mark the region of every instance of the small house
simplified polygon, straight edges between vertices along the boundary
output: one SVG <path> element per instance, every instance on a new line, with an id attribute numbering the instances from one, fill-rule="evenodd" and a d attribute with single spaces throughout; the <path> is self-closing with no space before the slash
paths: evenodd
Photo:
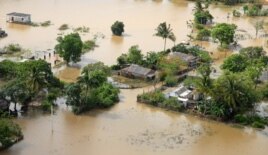
<path id="1" fill-rule="evenodd" d="M 26 14 L 22 13 L 13 12 L 6 15 L 6 21 L 12 23 L 17 23 L 30 24 L 31 22 L 31 16 L 30 14 Z"/>
<path id="2" fill-rule="evenodd" d="M 127 77 L 134 78 L 138 78 L 151 80 L 155 78 L 155 71 L 151 69 L 145 68 L 141 66 L 134 64 L 130 65 L 130 66 L 125 68 L 120 71 L 120 75 Z"/>
<path id="3" fill-rule="evenodd" d="M 196 67 L 198 62 L 198 58 L 192 55 L 183 53 L 181 52 L 173 52 L 169 55 L 172 57 L 177 57 L 179 58 L 186 63 L 188 67 L 193 68 L 195 68 Z"/>

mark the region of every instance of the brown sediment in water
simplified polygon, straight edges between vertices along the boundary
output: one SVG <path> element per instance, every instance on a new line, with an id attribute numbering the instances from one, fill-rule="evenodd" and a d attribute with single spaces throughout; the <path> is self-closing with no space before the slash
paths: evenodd
<path id="1" fill-rule="evenodd" d="M 31 154 L 46 155 L 50 154 L 57 155 L 89 154 L 96 155 L 126 154 L 131 155 L 143 154 L 150 155 L 175 155 L 179 154 L 188 155 L 196 154 L 205 155 L 234 155 L 241 154 L 250 155 L 254 154 L 267 155 L 268 129 L 261 132 L 250 129 L 237 129 L 224 124 L 205 120 L 184 114 L 175 113 L 136 103 L 136 96 L 144 91 L 148 91 L 150 88 L 129 90 L 121 90 L 120 103 L 107 110 L 95 110 L 79 116 L 74 115 L 64 106 L 58 109 L 53 117 L 53 135 L 51 131 L 51 117 L 32 110 L 25 116 L 15 121 L 21 125 L 25 139 L 0 155 L 27 155 Z M 0 26 L 10 34 L 7 38 L 0 40 L 1 47 L 10 43 L 18 43 L 29 49 L 40 51 L 55 47 L 58 32 L 58 27 L 64 23 L 74 27 L 85 26 L 90 28 L 90 33 L 81 36 L 85 40 L 91 39 L 98 32 L 104 33 L 105 38 L 96 40 L 99 47 L 84 56 L 88 58 L 98 60 L 110 65 L 115 63 L 118 56 L 126 52 L 130 46 L 138 44 L 144 53 L 148 51 L 158 51 L 163 49 L 163 39 L 153 36 L 155 29 L 160 22 L 170 23 L 177 38 L 177 43 L 188 39 L 187 35 L 191 30 L 187 28 L 186 21 L 192 19 L 194 3 L 180 0 L 146 1 L 126 1 L 112 0 L 102 1 L 94 0 L 90 1 L 80 0 L 76 1 L 70 0 L 29 0 L 27 1 L 0 1 Z M 263 19 L 267 22 L 267 17 L 250 18 L 246 17 L 226 19 L 227 13 L 232 13 L 234 8 L 218 5 L 211 5 L 210 9 L 215 18 L 216 22 L 236 23 L 240 29 L 247 30 L 250 35 L 254 37 L 255 31 L 252 25 L 252 21 Z M 32 14 L 32 21 L 37 22 L 49 20 L 54 24 L 49 27 L 29 27 L 6 24 L 4 15 L 14 11 Z M 59 72 L 58 78 L 72 83 L 81 72 L 75 68 L 67 68 Z M 126 35 L 120 38 L 112 36 L 110 26 L 117 20 L 124 21 Z M 223 60 L 226 54 L 217 50 L 218 44 L 201 43 L 209 52 L 213 52 L 213 58 L 218 59 L 219 65 Z M 262 45 L 267 39 L 262 38 L 237 42 L 244 47 L 251 45 Z M 173 43 L 169 40 L 166 47 L 173 47 Z M 228 51 L 227 56 L 232 53 Z"/>

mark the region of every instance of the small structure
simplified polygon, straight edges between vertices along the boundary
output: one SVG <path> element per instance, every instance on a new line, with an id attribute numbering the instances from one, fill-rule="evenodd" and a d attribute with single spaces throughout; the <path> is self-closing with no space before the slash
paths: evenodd
<path id="1" fill-rule="evenodd" d="M 130 65 L 130 66 L 125 68 L 120 71 L 120 75 L 127 77 L 134 78 L 138 78 L 151 80 L 155 78 L 155 71 L 151 69 L 145 68 L 141 66 L 134 64 Z"/>
<path id="2" fill-rule="evenodd" d="M 195 92 L 197 91 L 191 90 L 182 85 L 179 86 L 179 87 L 172 91 L 166 94 L 165 95 L 166 98 L 170 98 L 173 97 L 178 99 L 178 101 L 182 102 L 185 107 L 189 105 L 187 104 L 194 103 L 192 102 L 196 101 L 200 99 L 199 93 Z"/>
<path id="3" fill-rule="evenodd" d="M 193 68 L 195 68 L 196 67 L 198 62 L 198 58 L 192 55 L 183 53 L 181 52 L 173 52 L 169 55 L 172 57 L 177 57 L 179 58 L 186 63 L 187 63 L 188 67 Z"/>
<path id="4" fill-rule="evenodd" d="M 15 23 L 30 24 L 31 22 L 31 16 L 30 14 L 26 14 L 22 13 L 13 12 L 6 15 L 6 21 L 11 23 Z"/>

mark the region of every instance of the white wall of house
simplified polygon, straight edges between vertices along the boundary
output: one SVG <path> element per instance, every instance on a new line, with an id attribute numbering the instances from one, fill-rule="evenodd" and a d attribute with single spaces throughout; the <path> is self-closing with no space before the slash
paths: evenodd
<path id="1" fill-rule="evenodd" d="M 30 23 L 31 21 L 31 17 L 29 16 L 19 17 L 21 16 L 10 16 L 12 15 L 8 16 L 8 22 L 15 22 L 26 23 Z"/>

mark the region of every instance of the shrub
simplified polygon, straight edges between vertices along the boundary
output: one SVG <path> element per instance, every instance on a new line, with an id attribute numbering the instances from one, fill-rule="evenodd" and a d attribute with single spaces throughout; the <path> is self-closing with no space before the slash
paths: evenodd
<path id="1" fill-rule="evenodd" d="M 197 38 L 195 39 L 200 40 L 208 40 L 208 38 L 209 38 L 211 34 L 210 30 L 206 29 L 203 29 L 199 31 L 197 35 Z"/>
<path id="2" fill-rule="evenodd" d="M 69 28 L 68 24 L 64 24 L 60 26 L 59 29 L 59 30 L 63 31 L 69 29 Z"/>
<path id="3" fill-rule="evenodd" d="M 179 102 L 177 98 L 172 98 L 174 97 L 167 99 L 163 102 L 162 106 L 165 108 L 176 111 L 180 111 L 184 110 L 184 106 L 183 104 Z"/>
<path id="4" fill-rule="evenodd" d="M 164 81 L 166 86 L 171 87 L 175 86 L 176 85 L 178 81 L 176 77 L 171 75 L 167 75 L 169 76 L 166 76 Z"/>
<path id="5" fill-rule="evenodd" d="M 165 101 L 165 97 L 163 93 L 159 90 L 156 90 L 156 91 L 145 93 L 144 93 L 140 95 L 139 94 L 137 98 L 138 102 L 140 102 L 150 104 L 157 106 L 159 104 Z"/>

